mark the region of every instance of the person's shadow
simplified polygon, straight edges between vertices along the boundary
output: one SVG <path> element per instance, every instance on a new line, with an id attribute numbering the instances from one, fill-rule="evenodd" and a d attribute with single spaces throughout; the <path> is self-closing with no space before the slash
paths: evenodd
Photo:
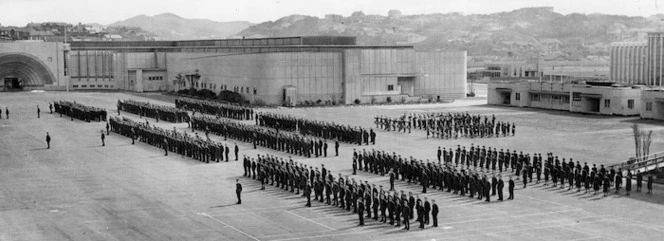
<path id="1" fill-rule="evenodd" d="M 211 208 L 223 208 L 225 207 L 239 205 L 236 203 L 230 203 L 232 204 L 228 204 L 216 206 L 210 207 Z"/>

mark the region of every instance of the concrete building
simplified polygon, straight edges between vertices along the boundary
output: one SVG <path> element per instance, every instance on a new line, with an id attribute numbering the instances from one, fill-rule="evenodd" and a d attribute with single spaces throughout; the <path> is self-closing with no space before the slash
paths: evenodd
<path id="1" fill-rule="evenodd" d="M 609 85 L 601 83 L 578 84 L 555 82 L 541 82 L 534 80 L 530 81 L 493 81 L 488 84 L 488 104 L 501 105 L 559 110 L 582 113 L 608 115 L 633 116 L 640 114 L 641 101 L 641 89 L 637 87 L 633 87 L 618 85 Z"/>
<path id="2" fill-rule="evenodd" d="M 2 89 L 22 88 L 23 89 L 65 89 L 68 82 L 67 62 L 69 49 L 69 46 L 62 43 L 30 42 L 0 42 L 0 78 L 3 82 Z"/>
<path id="3" fill-rule="evenodd" d="M 167 91 L 187 88 L 208 89 L 217 92 L 228 90 L 240 93 L 248 100 L 264 102 L 270 104 L 285 104 L 297 105 L 306 102 L 364 103 L 392 101 L 396 102 L 426 99 L 445 99 L 464 98 L 466 90 L 466 52 L 416 52 L 412 46 L 358 46 L 354 37 L 337 37 L 317 36 L 305 37 L 180 41 L 105 42 L 72 42 L 69 63 L 71 75 L 71 88 L 76 89 L 116 89 L 136 91 Z M 187 81 L 176 83 L 176 76 L 184 76 Z"/>
<path id="4" fill-rule="evenodd" d="M 662 87 L 664 83 L 664 33 L 656 32 L 651 33 L 647 33 L 647 42 L 643 43 L 616 43 L 612 45 L 610 50 L 611 60 L 611 68 L 610 75 L 611 81 L 626 84 L 639 84 L 641 85 Z"/>
<path id="5" fill-rule="evenodd" d="M 641 98 L 642 96 L 642 103 L 640 111 L 641 115 L 641 118 L 648 119 L 664 120 L 664 90 L 658 89 L 647 89 L 642 92 Z"/>
<path id="6" fill-rule="evenodd" d="M 613 43 L 610 49 L 610 80 L 620 83 L 627 84 L 648 84 L 648 57 L 647 59 L 648 51 L 647 43 Z"/>
<path id="7" fill-rule="evenodd" d="M 648 61 L 647 65 L 648 67 L 648 86 L 657 86 L 662 87 L 664 79 L 664 33 L 658 32 L 660 33 L 648 33 L 648 47 L 647 51 Z"/>

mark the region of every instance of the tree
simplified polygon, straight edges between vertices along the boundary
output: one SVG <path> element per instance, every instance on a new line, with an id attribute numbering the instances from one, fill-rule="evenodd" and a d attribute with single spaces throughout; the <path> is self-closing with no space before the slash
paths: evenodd
<path id="1" fill-rule="evenodd" d="M 640 127 L 636 124 L 632 124 L 632 128 L 634 136 L 636 156 L 636 162 L 645 161 L 648 159 L 650 145 L 651 143 L 652 131 L 649 131 L 646 135 L 646 132 L 640 129 Z"/>
<path id="2" fill-rule="evenodd" d="M 178 86 L 178 90 L 182 89 L 186 83 L 186 78 L 181 74 L 183 73 L 178 73 L 173 81 L 173 85 Z"/>

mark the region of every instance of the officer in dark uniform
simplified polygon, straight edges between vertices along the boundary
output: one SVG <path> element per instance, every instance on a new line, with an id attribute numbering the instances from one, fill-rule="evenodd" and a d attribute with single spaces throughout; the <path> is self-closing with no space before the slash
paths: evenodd
<path id="1" fill-rule="evenodd" d="M 359 222 L 358 226 L 364 226 L 364 214 L 363 214 L 365 207 L 363 202 L 363 198 L 360 197 L 358 201 L 357 202 L 358 210 Z"/>
<path id="2" fill-rule="evenodd" d="M 636 178 L 637 192 L 641 192 L 643 177 L 640 171 L 641 170 L 637 170 Z"/>
<path id="3" fill-rule="evenodd" d="M 105 136 L 103 130 L 101 132 L 101 138 L 102 146 L 105 146 Z"/>
<path id="4" fill-rule="evenodd" d="M 411 210 L 406 203 L 405 201 L 403 206 L 402 204 L 402 213 L 404 226 L 404 230 L 409 230 L 410 226 L 410 218 L 412 218 L 410 214 Z"/>
<path id="5" fill-rule="evenodd" d="M 339 154 L 339 143 L 336 139 L 335 141 L 335 156 L 338 156 Z"/>
<path id="6" fill-rule="evenodd" d="M 508 188 L 509 196 L 508 198 L 509 200 L 513 200 L 514 198 L 514 190 L 515 184 L 511 177 L 510 175 L 508 183 Z"/>
<path id="7" fill-rule="evenodd" d="M 497 189 L 498 195 L 498 199 L 499 201 L 503 201 L 503 195 L 504 181 L 503 181 L 501 176 L 499 176 L 498 180 Z"/>
<path id="8" fill-rule="evenodd" d="M 237 145 L 237 143 L 235 143 L 234 151 L 235 157 L 235 161 L 238 161 L 238 155 L 239 149 Z"/>
<path id="9" fill-rule="evenodd" d="M 40 118 L 40 109 L 38 105 L 37 106 L 37 110 L 38 118 Z"/>
<path id="10" fill-rule="evenodd" d="M 236 179 L 236 195 L 238 200 L 236 204 L 241 204 L 241 198 L 242 186 L 239 182 L 239 179 Z"/>
<path id="11" fill-rule="evenodd" d="M 47 133 L 46 135 L 47 149 L 50 149 L 50 144 L 51 138 L 48 132 Z"/>
<path id="12" fill-rule="evenodd" d="M 438 217 L 439 209 L 437 205 L 435 200 L 433 198 L 432 200 L 432 212 L 433 226 L 431 227 L 438 227 Z"/>
<path id="13" fill-rule="evenodd" d="M 431 210 L 431 206 L 430 202 L 429 202 L 427 197 L 424 197 L 424 223 L 427 225 L 429 225 L 430 221 L 430 217 L 429 215 Z"/>

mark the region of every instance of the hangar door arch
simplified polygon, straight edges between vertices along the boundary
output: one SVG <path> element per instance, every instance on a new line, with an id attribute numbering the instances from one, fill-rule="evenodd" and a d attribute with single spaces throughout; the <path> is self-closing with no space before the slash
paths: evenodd
<path id="1" fill-rule="evenodd" d="M 0 84 L 3 84 L 5 88 L 21 88 L 31 86 L 43 86 L 46 84 L 53 84 L 55 80 L 55 77 L 44 63 L 36 57 L 32 55 L 21 53 L 2 53 L 0 56 Z"/>

